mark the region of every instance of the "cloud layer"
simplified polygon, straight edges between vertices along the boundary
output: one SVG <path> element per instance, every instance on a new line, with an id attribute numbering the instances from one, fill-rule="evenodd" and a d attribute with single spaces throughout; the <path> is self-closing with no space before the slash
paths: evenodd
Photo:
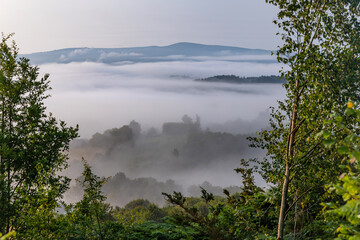
<path id="1" fill-rule="evenodd" d="M 280 68 L 280 64 L 263 64 L 244 62 L 213 61 L 209 60 L 200 62 L 168 62 L 109 65 L 94 63 L 50 64 L 39 66 L 42 72 L 50 73 L 51 85 L 53 89 L 51 93 L 52 97 L 47 100 L 48 110 L 61 119 L 66 121 L 72 125 L 79 124 L 81 137 L 88 137 L 97 132 L 101 132 L 109 128 L 122 126 L 134 119 L 141 123 L 144 128 L 157 127 L 165 121 L 178 121 L 184 114 L 193 115 L 199 115 L 205 126 L 207 122 L 220 123 L 237 119 L 249 120 L 257 117 L 258 113 L 265 110 L 272 105 L 276 105 L 276 100 L 284 98 L 284 92 L 280 84 L 256 85 L 238 85 L 222 83 L 205 83 L 192 81 L 193 79 L 222 74 L 231 74 L 243 76 L 276 75 Z"/>

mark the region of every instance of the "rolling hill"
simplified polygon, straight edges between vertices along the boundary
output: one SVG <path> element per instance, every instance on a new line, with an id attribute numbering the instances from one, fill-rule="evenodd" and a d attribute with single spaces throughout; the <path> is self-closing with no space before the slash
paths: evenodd
<path id="1" fill-rule="evenodd" d="M 26 54 L 21 55 L 21 57 L 25 57 L 30 59 L 32 64 L 60 63 L 81 62 L 97 62 L 109 64 L 147 62 L 183 61 L 200 61 L 221 59 L 227 61 L 251 61 L 268 63 L 266 62 L 275 62 L 275 59 L 268 59 L 272 51 L 260 49 L 253 49 L 215 45 L 207 45 L 183 42 L 167 46 L 156 46 L 125 48 L 70 48 L 51 51 Z M 258 57 L 247 59 L 242 59 L 238 56 L 267 56 L 263 58 Z M 239 58 L 234 58 L 235 55 Z"/>

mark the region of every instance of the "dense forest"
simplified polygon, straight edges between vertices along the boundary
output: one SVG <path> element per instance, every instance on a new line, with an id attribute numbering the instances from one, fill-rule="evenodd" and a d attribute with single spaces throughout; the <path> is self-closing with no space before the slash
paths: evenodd
<path id="1" fill-rule="evenodd" d="M 48 98 L 49 82 L 48 75 L 39 78 L 39 68 L 29 64 L 29 60 L 18 57 L 18 48 L 11 40 L 12 35 L 3 35 L 0 45 L 0 230 L 3 235 L 0 239 L 277 239 L 360 239 L 360 170 L 359 129 L 360 115 L 359 105 L 360 69 L 360 1 L 300 1 L 266 0 L 279 8 L 278 17 L 275 21 L 284 43 L 276 52 L 278 61 L 288 67 L 282 69 L 280 78 L 285 79 L 286 99 L 271 109 L 269 127 L 249 138 L 252 147 L 266 150 L 265 159 L 242 159 L 235 170 L 241 176 L 242 186 L 234 192 L 224 189 L 223 196 L 205 183 L 200 188 L 200 197 L 185 197 L 174 182 L 168 181 L 162 195 L 168 203 L 161 207 L 147 200 L 136 199 L 121 206 L 110 205 L 106 200 L 131 193 L 131 181 L 139 181 L 148 184 L 163 184 L 150 179 L 129 180 L 124 173 L 118 173 L 111 178 L 99 177 L 94 172 L 90 161 L 82 160 L 83 168 L 82 175 L 76 179 L 76 187 L 82 191 L 82 197 L 71 204 L 63 202 L 63 197 L 70 184 L 70 179 L 60 174 L 68 165 L 68 153 L 70 141 L 78 137 L 78 127 L 70 127 L 47 112 L 44 100 Z M 166 135 L 175 135 L 185 131 L 181 146 L 173 145 L 171 153 L 174 160 L 183 156 L 195 156 L 204 161 L 217 153 L 216 148 L 224 148 L 227 152 L 240 151 L 233 145 L 228 146 L 227 141 L 231 142 L 242 141 L 244 137 L 199 130 L 199 121 L 184 117 L 182 122 L 164 124 L 160 139 Z M 101 149 L 105 151 L 96 157 L 105 161 L 116 151 L 132 151 L 136 148 L 139 124 L 134 121 L 128 125 L 97 134 L 81 146 Z M 128 182 L 129 186 L 104 194 L 113 185 Z M 266 188 L 256 184 L 254 175 L 260 175 L 266 183 Z M 156 138 L 157 132 L 148 133 L 152 142 Z M 207 151 L 193 150 L 204 147 Z"/>
<path id="2" fill-rule="evenodd" d="M 103 191 L 108 197 L 107 201 L 115 206 L 123 206 L 130 201 L 140 198 L 146 199 L 161 206 L 165 204 L 165 200 L 160 193 L 178 191 L 191 196 L 197 196 L 201 194 L 199 186 L 193 183 L 198 179 L 200 186 L 219 196 L 224 196 L 221 187 L 211 185 L 209 177 L 204 174 L 206 169 L 219 168 L 215 167 L 220 161 L 222 165 L 236 166 L 239 161 L 239 156 L 254 155 L 254 151 L 248 147 L 247 135 L 235 135 L 223 132 L 214 132 L 208 129 L 202 130 L 199 116 L 195 122 L 191 117 L 184 115 L 180 122 L 165 122 L 160 130 L 152 128 L 146 131 L 141 131 L 141 125 L 135 121 L 121 127 L 107 130 L 102 134 L 96 133 L 89 139 L 79 139 L 72 142 L 70 154 L 69 166 L 67 177 L 76 178 L 81 174 L 82 168 L 81 158 L 84 157 L 98 175 L 105 176 L 112 176 L 104 186 Z M 73 186 L 65 195 L 65 200 L 71 202 L 81 199 L 81 188 L 78 184 Z M 185 185 L 176 182 L 173 176 L 187 175 L 181 179 L 191 178 L 190 183 Z M 229 186 L 230 192 L 239 191 L 239 187 Z M 151 173 L 153 177 L 138 177 L 141 176 L 149 176 Z M 238 182 L 230 185 L 240 184 L 240 177 Z M 157 180 L 160 176 L 164 181 Z M 120 168 L 121 172 L 117 172 Z"/>
<path id="3" fill-rule="evenodd" d="M 196 81 L 205 82 L 220 82 L 231 83 L 242 84 L 246 83 L 248 84 L 273 83 L 278 83 L 282 84 L 285 83 L 284 79 L 279 77 L 280 76 L 269 76 L 249 77 L 241 77 L 233 75 L 219 75 L 215 76 L 206 78 L 196 79 Z"/>

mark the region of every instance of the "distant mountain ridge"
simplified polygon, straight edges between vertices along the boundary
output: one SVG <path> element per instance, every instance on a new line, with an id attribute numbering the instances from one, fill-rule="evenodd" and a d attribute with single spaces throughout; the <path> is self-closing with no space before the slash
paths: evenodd
<path id="1" fill-rule="evenodd" d="M 222 58 L 232 56 L 259 55 L 271 55 L 271 50 L 255 49 L 216 45 L 208 45 L 184 42 L 177 43 L 167 46 L 154 46 L 125 48 L 68 48 L 45 52 L 40 52 L 28 54 L 22 54 L 21 57 L 29 58 L 32 64 L 59 63 L 82 62 L 97 62 L 109 64 L 121 63 L 152 62 L 175 61 L 204 61 L 204 57 L 217 58 Z M 246 61 L 268 61 L 274 62 L 276 60 L 260 59 L 251 59 Z M 245 61 L 240 59 L 224 59 L 230 61 Z"/>

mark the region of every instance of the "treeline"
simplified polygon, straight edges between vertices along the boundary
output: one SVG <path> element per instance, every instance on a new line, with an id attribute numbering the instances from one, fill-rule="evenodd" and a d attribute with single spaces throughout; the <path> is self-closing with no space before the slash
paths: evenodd
<path id="1" fill-rule="evenodd" d="M 194 120 L 185 114 L 181 121 L 164 123 L 161 131 L 153 129 L 143 132 L 139 123 L 135 121 L 121 127 L 107 130 L 102 133 L 97 133 L 87 140 L 82 139 L 73 142 L 70 152 L 91 153 L 86 159 L 101 176 L 113 176 L 108 180 L 103 189 L 108 197 L 108 202 L 115 206 L 123 206 L 130 201 L 140 198 L 148 200 L 159 205 L 164 205 L 165 201 L 161 194 L 163 192 L 179 191 L 186 195 L 200 196 L 199 187 L 192 183 L 187 186 L 181 186 L 171 179 L 174 174 L 185 174 L 189 169 L 198 171 L 199 176 L 205 168 L 215 168 L 209 165 L 230 162 L 232 166 L 239 162 L 239 156 L 246 153 L 249 143 L 245 135 L 233 135 L 229 133 L 213 132 L 209 130 L 202 130 L 199 116 Z M 81 198 L 81 189 L 79 185 L 73 185 L 65 195 L 66 201 L 72 202 Z M 76 178 L 81 172 L 80 156 L 75 157 L 73 153 L 70 163 L 72 172 L 77 166 L 78 170 L 72 173 L 72 177 Z M 224 196 L 222 187 L 214 186 L 208 182 L 203 182 L 201 186 L 217 195 Z M 125 175 L 136 175 L 145 176 L 150 173 L 168 181 L 161 182 L 152 177 L 136 177 L 131 179 Z M 199 182 L 200 177 L 194 174 L 193 181 Z M 239 187 L 231 187 L 233 193 Z"/>
<path id="2" fill-rule="evenodd" d="M 275 83 L 282 84 L 286 82 L 284 79 L 274 75 L 269 76 L 249 77 L 241 77 L 234 75 L 218 75 L 216 76 L 204 78 L 194 80 L 196 81 L 205 82 L 223 82 L 227 83 L 246 84 L 251 84 L 270 83 Z"/>
<path id="3" fill-rule="evenodd" d="M 226 197 L 223 192 L 224 188 L 219 186 L 215 186 L 206 181 L 199 185 L 194 184 L 187 187 L 181 186 L 171 179 L 164 182 L 159 181 L 154 178 L 148 177 L 144 177 L 132 179 L 127 177 L 124 173 L 120 172 L 113 176 L 109 177 L 101 190 L 107 197 L 107 202 L 113 206 L 120 207 L 124 206 L 130 202 L 139 199 L 143 199 L 159 206 L 164 206 L 166 202 L 162 194 L 164 192 L 172 192 L 174 191 L 181 192 L 186 196 L 197 197 L 201 197 L 201 189 L 205 189 L 207 191 L 212 193 L 216 196 Z M 67 202 L 73 203 L 78 201 L 82 198 L 83 190 L 78 181 L 63 195 Z M 241 192 L 240 187 L 236 186 L 230 186 L 225 188 L 231 193 Z M 76 179 L 82 181 L 82 176 Z"/>
<path id="4" fill-rule="evenodd" d="M 84 161 L 83 179 L 78 181 L 84 190 L 84 195 L 80 200 L 73 204 L 63 204 L 64 212 L 60 213 L 54 212 L 46 217 L 41 212 L 28 224 L 31 228 L 18 232 L 17 237 L 21 239 L 107 239 L 115 240 L 120 239 L 209 239 L 209 229 L 219 237 L 214 239 L 228 239 L 229 235 L 227 229 L 230 218 L 225 221 L 219 221 L 222 217 L 229 218 L 233 213 L 230 208 L 227 209 L 228 213 L 220 215 L 214 215 L 211 226 L 207 227 L 209 214 L 213 214 L 213 207 L 225 206 L 228 201 L 225 197 L 213 196 L 207 196 L 207 198 L 211 197 L 211 202 L 203 198 L 206 193 L 203 189 L 202 197 L 188 197 L 181 207 L 168 205 L 161 208 L 147 200 L 139 199 L 129 202 L 123 207 L 113 207 L 106 203 L 106 197 L 101 190 L 107 179 L 98 177 L 92 173 L 91 167 Z M 194 217 L 200 221 L 201 225 L 194 224 L 194 222 L 189 220 L 189 215 L 182 209 L 189 209 L 195 213 Z M 236 199 L 241 198 L 241 196 L 234 195 Z M 227 234 L 223 236 L 219 234 Z"/>
<path id="5" fill-rule="evenodd" d="M 202 130 L 199 116 L 195 121 L 190 117 L 184 114 L 182 121 L 164 123 L 161 131 L 157 130 L 153 128 L 143 133 L 140 124 L 133 120 L 129 125 L 125 125 L 119 128 L 114 128 L 106 131 L 102 134 L 98 133 L 94 134 L 89 140 L 80 140 L 79 144 L 73 143 L 74 152 L 78 148 L 91 148 L 99 151 L 94 159 L 106 163 L 107 161 L 126 162 L 133 165 L 132 168 L 138 168 L 142 164 L 152 164 L 170 168 L 170 165 L 179 170 L 187 167 L 192 168 L 196 165 L 202 166 L 218 160 L 220 158 L 226 159 L 232 157 L 238 158 L 240 154 L 244 155 L 248 148 L 249 141 L 247 139 L 248 135 L 234 135 L 230 133 L 220 132 L 212 132 L 210 129 Z"/>

